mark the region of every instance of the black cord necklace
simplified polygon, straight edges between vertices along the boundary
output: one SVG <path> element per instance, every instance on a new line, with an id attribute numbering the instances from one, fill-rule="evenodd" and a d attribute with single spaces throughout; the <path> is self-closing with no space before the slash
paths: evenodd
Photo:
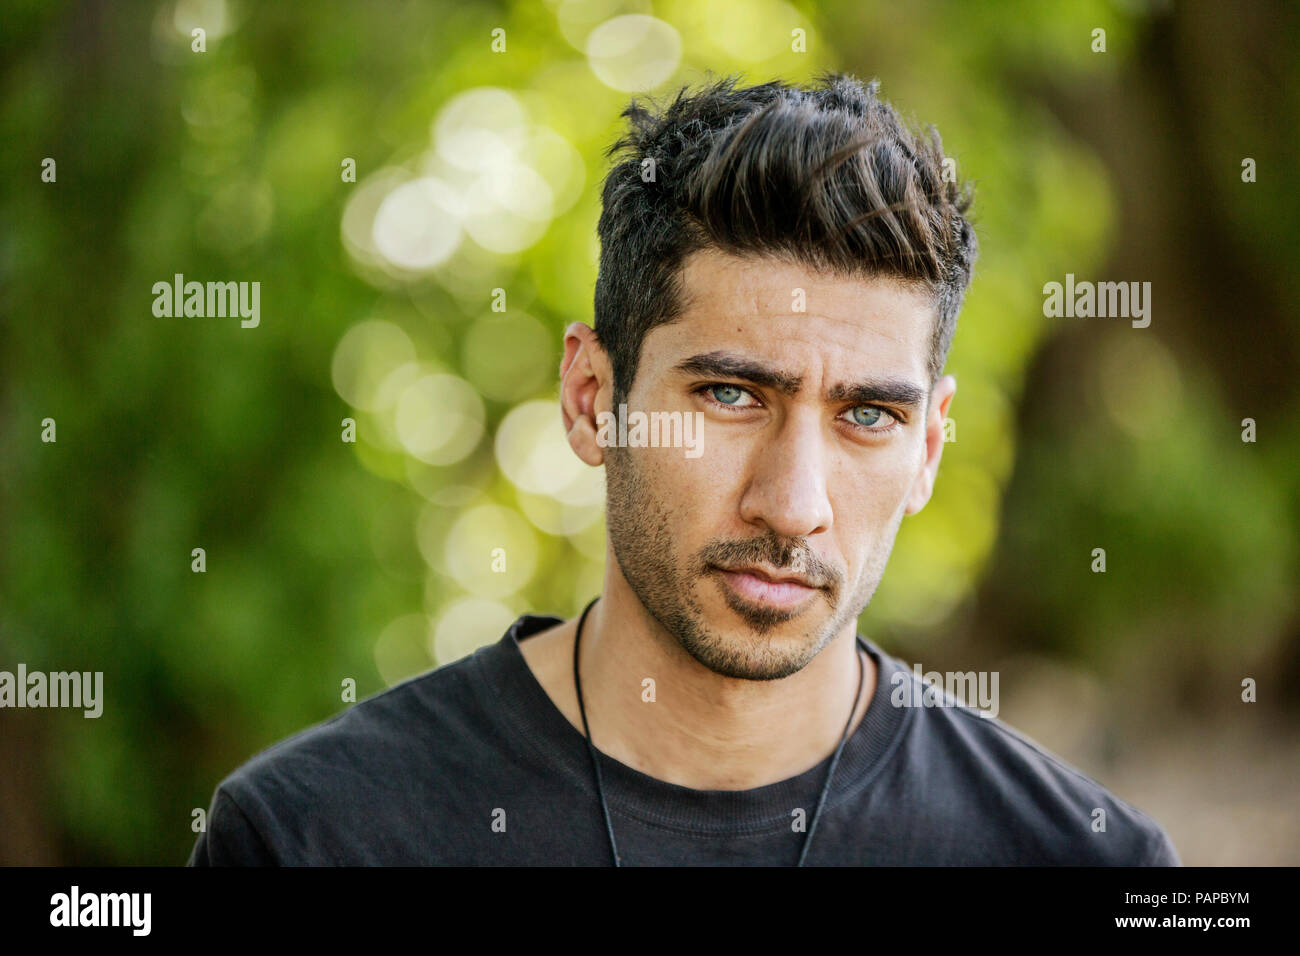
<path id="1" fill-rule="evenodd" d="M 589 612 L 599 598 L 599 595 L 587 605 L 579 619 L 575 636 L 573 665 L 575 685 L 587 748 L 592 762 L 595 781 L 615 867 L 621 867 L 621 859 L 618 852 L 609 810 L 604 793 L 598 756 L 591 739 L 582 693 L 579 671 L 579 647 L 583 626 Z M 861 651 L 855 646 L 856 655 L 859 666 L 859 684 L 845 729 L 833 755 L 817 806 L 806 834 L 796 866 L 803 867 L 821 813 L 828 797 L 834 773 L 847 740 L 864 684 L 865 672 Z"/>

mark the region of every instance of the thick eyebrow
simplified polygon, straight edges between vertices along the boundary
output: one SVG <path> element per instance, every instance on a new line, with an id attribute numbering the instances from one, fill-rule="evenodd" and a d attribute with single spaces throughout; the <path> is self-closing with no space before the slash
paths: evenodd
<path id="1" fill-rule="evenodd" d="M 803 378 L 767 366 L 761 363 L 738 354 L 721 351 L 693 355 L 675 365 L 674 370 L 687 375 L 696 375 L 738 378 L 775 390 L 787 396 L 794 396 L 798 391 Z"/>
<path id="2" fill-rule="evenodd" d="M 739 354 L 721 351 L 693 355 L 678 363 L 673 369 L 683 374 L 736 378 L 772 389 L 788 397 L 796 396 L 802 383 L 802 377 L 774 368 Z M 910 382 L 894 379 L 883 379 L 851 383 L 837 383 L 826 392 L 826 400 L 832 402 L 851 401 L 855 404 L 884 403 L 901 407 L 918 408 L 925 403 L 927 396 L 923 390 Z"/>
<path id="3" fill-rule="evenodd" d="M 925 392 L 910 382 L 889 379 L 885 380 L 874 380 L 853 384 L 838 383 L 827 392 L 827 399 L 832 402 L 851 401 L 855 404 L 882 403 L 901 407 L 918 408 L 925 403 L 927 396 Z"/>

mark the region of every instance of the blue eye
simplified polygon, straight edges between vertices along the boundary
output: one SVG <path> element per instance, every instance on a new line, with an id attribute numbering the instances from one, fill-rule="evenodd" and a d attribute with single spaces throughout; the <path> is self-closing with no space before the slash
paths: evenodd
<path id="1" fill-rule="evenodd" d="M 871 427 L 877 424 L 880 420 L 883 413 L 882 409 L 872 406 L 857 406 L 852 411 L 852 416 L 854 423 L 864 427 Z"/>
<path id="2" fill-rule="evenodd" d="M 732 405 L 744 394 L 743 390 L 737 387 L 729 385 L 715 385 L 710 387 L 710 392 L 713 398 L 723 404 Z M 720 397 L 720 393 L 731 393 L 731 397 L 728 398 Z"/>

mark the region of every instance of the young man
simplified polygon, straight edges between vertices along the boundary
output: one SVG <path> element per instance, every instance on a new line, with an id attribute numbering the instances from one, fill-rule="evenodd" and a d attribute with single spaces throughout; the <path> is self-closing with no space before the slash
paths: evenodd
<path id="1" fill-rule="evenodd" d="M 636 104 L 604 190 L 594 330 L 579 322 L 566 329 L 560 405 L 571 448 L 587 464 L 607 467 L 608 558 L 603 593 L 576 620 L 524 615 L 498 643 L 384 692 L 259 754 L 220 784 L 191 864 L 1077 864 L 1178 865 L 1176 851 L 1158 824 L 1002 723 L 962 706 L 924 706 L 926 692 L 906 666 L 856 634 L 856 620 L 877 588 L 902 519 L 927 504 L 938 470 L 954 378 L 941 374 L 977 249 L 965 193 L 945 177 L 940 140 L 912 135 L 870 84 L 831 76 L 808 88 L 716 82 L 654 113 Z M 700 451 L 611 441 L 620 407 L 702 422 Z"/>

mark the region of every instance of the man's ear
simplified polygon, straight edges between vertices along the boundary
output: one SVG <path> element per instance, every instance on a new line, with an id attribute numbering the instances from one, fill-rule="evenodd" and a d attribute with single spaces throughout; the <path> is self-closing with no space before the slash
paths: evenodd
<path id="1" fill-rule="evenodd" d="M 944 425 L 948 409 L 956 389 L 956 382 L 953 376 L 947 375 L 942 377 L 935 383 L 930 396 L 925 431 L 925 457 L 909 493 L 905 513 L 910 515 L 919 512 L 928 502 L 932 493 L 944 445 Z"/>
<path id="2" fill-rule="evenodd" d="M 599 412 L 608 412 L 609 399 L 607 390 L 612 387 L 611 367 L 606 352 L 597 340 L 593 329 L 583 322 L 573 322 L 565 329 L 564 354 L 560 369 L 561 382 L 560 399 L 563 421 L 569 444 L 581 460 L 592 466 L 598 466 L 604 463 L 604 449 L 597 441 Z"/>

